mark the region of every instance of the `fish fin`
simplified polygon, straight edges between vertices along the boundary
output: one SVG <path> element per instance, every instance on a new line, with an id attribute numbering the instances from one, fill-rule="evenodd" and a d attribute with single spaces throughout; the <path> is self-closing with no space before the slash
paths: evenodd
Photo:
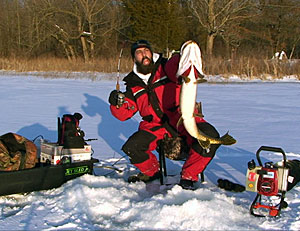
<path id="1" fill-rule="evenodd" d="M 204 116 L 202 112 L 202 106 L 201 102 L 197 102 L 196 101 L 195 106 L 197 113 L 194 113 L 194 117 L 198 117 L 203 118 Z"/>
<path id="2" fill-rule="evenodd" d="M 203 118 L 205 116 L 201 113 L 202 114 L 198 113 L 193 113 L 194 118 L 195 117 L 198 117 Z"/>
<path id="3" fill-rule="evenodd" d="M 236 141 L 232 136 L 228 134 L 228 132 L 219 139 L 221 140 L 223 145 L 231 145 L 236 143 Z"/>
<path id="4" fill-rule="evenodd" d="M 210 148 L 210 141 L 208 140 L 202 141 L 204 140 L 198 140 L 199 143 L 202 148 L 207 150 L 208 149 Z"/>
<path id="5" fill-rule="evenodd" d="M 183 80 L 185 83 L 188 83 L 192 80 L 187 76 L 181 76 Z"/>
<path id="6" fill-rule="evenodd" d="M 208 81 L 206 80 L 204 75 L 202 74 L 195 68 L 194 70 L 195 70 L 196 83 L 198 84 L 203 83 Z"/>
<path id="7" fill-rule="evenodd" d="M 200 78 L 202 79 L 197 79 L 196 82 L 198 84 L 208 82 L 206 81 L 208 80 L 204 79 Z"/>
<path id="8" fill-rule="evenodd" d="M 181 116 L 176 124 L 177 129 L 183 122 L 183 118 Z"/>

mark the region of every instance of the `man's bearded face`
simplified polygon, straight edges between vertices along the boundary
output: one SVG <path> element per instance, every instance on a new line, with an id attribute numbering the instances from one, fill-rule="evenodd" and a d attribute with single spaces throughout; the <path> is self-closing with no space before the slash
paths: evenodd
<path id="1" fill-rule="evenodd" d="M 152 72 L 154 65 L 152 57 L 152 52 L 147 48 L 145 47 L 143 48 L 144 47 L 136 49 L 135 54 L 135 62 L 137 66 L 137 71 L 140 73 L 144 74 L 148 74 Z"/>

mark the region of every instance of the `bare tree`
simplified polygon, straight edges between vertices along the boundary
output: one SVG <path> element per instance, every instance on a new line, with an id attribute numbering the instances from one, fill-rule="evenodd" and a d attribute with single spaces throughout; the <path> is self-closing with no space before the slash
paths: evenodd
<path id="1" fill-rule="evenodd" d="M 300 0 L 260 0 L 259 8 L 261 9 L 261 14 L 258 20 L 263 27 L 261 33 L 268 40 L 270 49 L 272 55 L 276 52 L 283 50 L 290 52 L 290 57 L 292 57 L 294 51 L 299 44 L 300 39 L 299 35 L 300 27 L 299 25 L 300 21 Z"/>
<path id="2" fill-rule="evenodd" d="M 243 51 L 245 55 L 253 53 L 269 57 L 279 50 L 285 50 L 289 57 L 298 58 L 300 53 L 300 39 L 299 35 L 300 27 L 300 0 L 294 0 L 161 0 L 152 1 L 132 0 L 13 0 L 0 0 L 0 53 L 1 57 L 16 56 L 32 56 L 37 57 L 43 54 L 51 54 L 57 56 L 65 55 L 70 61 L 82 56 L 86 62 L 98 56 L 112 56 L 118 54 L 118 47 L 123 39 L 132 40 L 143 37 L 151 41 L 155 48 L 162 51 L 167 48 L 176 49 L 184 39 L 195 38 L 202 46 L 206 46 L 207 53 L 212 54 L 214 46 L 225 43 L 227 55 L 234 50 Z M 220 46 L 219 54 L 226 50 Z"/>
<path id="3" fill-rule="evenodd" d="M 76 55 L 73 47 L 71 44 L 70 39 L 70 35 L 65 31 L 57 25 L 54 26 L 57 28 L 57 32 L 53 33 L 53 35 L 52 36 L 62 45 L 66 55 L 69 61 L 75 60 L 76 59 Z"/>
<path id="4" fill-rule="evenodd" d="M 63 45 L 64 49 L 70 53 L 71 44 L 77 44 L 76 41 L 80 41 L 83 56 L 85 61 L 87 62 L 94 57 L 96 46 L 101 44 L 101 38 L 109 37 L 110 34 L 119 29 L 123 25 L 122 20 L 123 18 L 114 13 L 118 5 L 115 1 L 107 0 L 71 0 L 73 1 L 65 0 L 44 0 L 48 2 L 49 8 L 53 8 L 53 14 L 55 14 L 55 18 L 53 22 L 59 28 L 54 36 Z"/>
<path id="5" fill-rule="evenodd" d="M 16 0 L 12 1 L 13 0 L 2 0 L 0 3 L 0 12 L 1 10 L 0 19 L 0 52 L 5 56 L 13 54 L 15 55 L 19 53 L 21 48 L 22 34 L 21 30 L 22 28 L 22 14 L 24 14 L 20 6 L 20 2 Z"/>
<path id="6" fill-rule="evenodd" d="M 242 23 L 240 22 L 252 16 L 248 13 L 253 6 L 255 1 L 251 0 L 191 0 L 187 2 L 191 11 L 196 18 L 200 25 L 200 26 L 204 28 L 207 34 L 206 49 L 207 54 L 211 55 L 213 51 L 213 47 L 216 36 L 226 33 L 226 29 L 231 27 L 232 25 L 236 25 Z M 232 31 L 229 32 L 232 33 Z"/>
<path id="7" fill-rule="evenodd" d="M 19 15 L 20 19 L 17 27 L 19 28 L 18 33 L 18 39 L 15 40 L 22 49 L 27 53 L 31 55 L 38 55 L 44 51 L 43 47 L 48 47 L 48 42 L 54 30 L 49 27 L 49 22 L 52 21 L 53 15 L 50 9 L 47 9 L 44 4 L 44 1 L 32 0 L 22 0 L 24 1 L 19 1 L 20 5 L 19 6 L 22 10 L 22 14 Z"/>

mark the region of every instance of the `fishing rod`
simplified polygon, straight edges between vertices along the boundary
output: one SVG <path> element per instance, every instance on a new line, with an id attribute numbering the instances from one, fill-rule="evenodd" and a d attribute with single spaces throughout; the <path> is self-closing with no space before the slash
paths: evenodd
<path id="1" fill-rule="evenodd" d="M 120 51 L 118 62 L 117 71 L 117 76 L 116 89 L 119 93 L 120 90 L 120 86 L 119 82 L 120 78 L 120 67 L 122 55 L 123 53 L 124 45 L 123 45 Z"/>
<path id="2" fill-rule="evenodd" d="M 116 89 L 118 93 L 117 98 L 117 108 L 119 108 L 124 102 L 125 96 L 120 90 L 120 82 L 119 84 L 120 78 L 120 72 L 121 60 L 123 52 L 124 49 L 126 44 L 126 39 L 123 43 L 123 44 L 120 51 L 118 62 L 117 70 L 117 74 Z"/>

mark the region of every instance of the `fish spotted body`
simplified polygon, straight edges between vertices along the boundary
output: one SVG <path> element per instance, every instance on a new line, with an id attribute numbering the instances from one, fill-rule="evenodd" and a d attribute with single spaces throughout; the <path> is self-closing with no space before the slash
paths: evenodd
<path id="1" fill-rule="evenodd" d="M 181 51 L 181 56 L 178 70 L 177 75 L 182 77 L 183 81 L 180 96 L 180 108 L 182 116 L 182 121 L 185 128 L 189 134 L 193 137 L 197 139 L 202 148 L 209 149 L 211 144 L 216 144 L 231 145 L 237 142 L 235 139 L 227 133 L 219 138 L 214 138 L 207 135 L 202 132 L 197 126 L 194 114 L 197 94 L 197 84 L 199 81 L 203 82 L 203 78 L 201 54 L 200 49 L 196 43 L 192 41 L 188 41 L 182 46 Z"/>

